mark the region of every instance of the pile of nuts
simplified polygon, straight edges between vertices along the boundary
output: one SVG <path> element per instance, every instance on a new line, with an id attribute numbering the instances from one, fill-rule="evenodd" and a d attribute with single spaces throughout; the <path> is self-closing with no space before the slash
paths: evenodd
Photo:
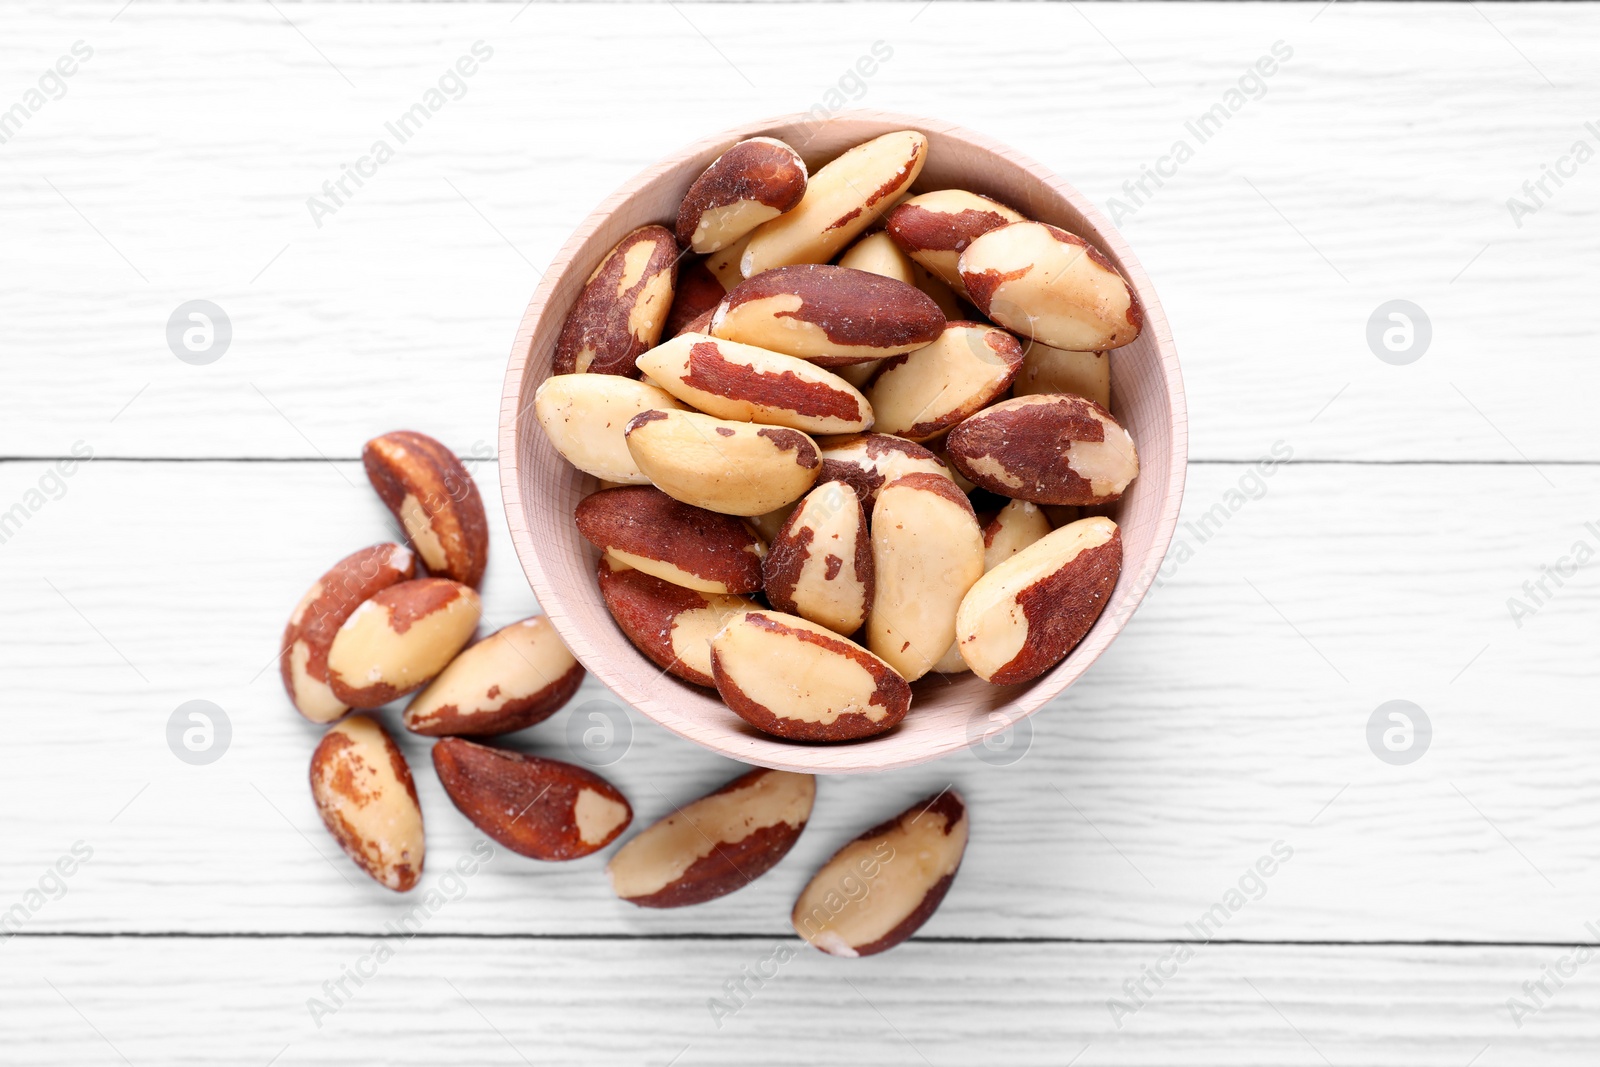
<path id="1" fill-rule="evenodd" d="M 469 473 L 440 441 L 404 430 L 368 441 L 362 453 L 369 479 L 402 528 L 410 547 L 389 542 L 363 548 L 338 562 L 309 589 L 292 613 L 279 650 L 282 677 L 290 699 L 306 719 L 331 725 L 312 754 L 310 777 L 312 796 L 328 831 L 362 870 L 383 886 L 404 893 L 419 884 L 425 856 L 424 822 L 408 762 L 374 714 L 361 714 L 413 693 L 400 721 L 412 733 L 437 738 L 431 759 L 444 790 L 459 811 L 488 837 L 521 856 L 561 862 L 593 854 L 614 842 L 633 821 L 630 801 L 612 783 L 582 766 L 479 743 L 542 722 L 569 702 L 586 674 L 544 616 L 519 620 L 468 646 L 482 612 L 477 591 L 487 560 L 487 525 L 483 504 Z M 796 843 L 811 814 L 817 786 L 813 775 L 755 769 L 656 823 L 621 847 L 607 868 L 616 896 L 640 907 L 671 908 L 706 902 L 739 889 L 776 865 Z M 909 937 L 938 906 L 958 868 L 966 839 L 965 809 L 958 795 L 948 790 L 848 843 L 819 871 L 794 907 L 794 929 L 824 951 L 845 957 L 882 952 Z M 891 878 L 889 865 L 908 848 Z M 880 886 L 869 906 L 868 886 Z"/>
<path id="2" fill-rule="evenodd" d="M 556 451 L 603 485 L 575 509 L 577 530 L 601 550 L 596 580 L 620 630 L 652 662 L 690 684 L 713 688 L 732 711 L 756 729 L 791 742 L 848 742 L 883 734 L 912 714 L 913 682 L 926 675 L 970 672 L 998 686 L 1030 682 L 1062 660 L 1098 619 L 1120 574 L 1122 546 L 1116 522 L 1080 510 L 1115 503 L 1139 471 L 1133 439 L 1111 413 L 1108 350 L 1132 343 L 1143 324 L 1140 303 L 1114 266 L 1084 239 L 965 189 L 912 192 L 927 159 L 927 137 L 906 129 L 854 146 L 809 176 L 801 156 L 784 142 L 763 136 L 735 143 L 695 180 L 683 199 L 673 228 L 649 224 L 629 232 L 595 267 L 565 320 L 533 408 Z"/>
<path id="3" fill-rule="evenodd" d="M 1000 686 L 1031 681 L 1067 656 L 1101 613 L 1121 571 L 1121 535 L 1111 518 L 1078 511 L 1115 502 L 1139 470 L 1132 439 L 1110 412 L 1109 350 L 1132 342 L 1143 321 L 1138 301 L 1112 264 L 1080 238 L 964 189 L 910 193 L 927 159 L 926 137 L 899 130 L 854 147 L 811 175 L 797 151 L 770 137 L 732 145 L 689 187 L 672 229 L 648 224 L 626 235 L 592 272 L 565 321 L 534 414 L 564 459 L 606 484 L 576 507 L 577 529 L 599 549 L 598 589 L 621 630 L 648 659 L 687 683 L 712 689 L 752 727 L 793 742 L 844 742 L 883 734 L 911 714 L 916 679 L 967 671 Z M 282 638 L 282 673 L 291 701 L 308 720 L 332 724 L 312 755 L 311 790 L 327 829 L 366 874 L 397 892 L 416 886 L 424 863 L 423 821 L 410 771 L 398 746 L 368 711 L 415 692 L 401 719 L 408 731 L 436 738 L 432 763 L 450 800 L 479 830 L 515 853 L 545 861 L 575 860 L 612 844 L 633 821 L 627 797 L 589 769 L 478 742 L 544 721 L 576 693 L 585 672 L 543 616 L 520 620 L 471 645 L 488 547 L 484 507 L 470 476 L 444 445 L 419 433 L 394 432 L 368 442 L 362 454 L 370 480 L 410 543 L 372 545 L 338 562 L 301 599 Z M 606 868 L 616 896 L 641 907 L 676 908 L 726 896 L 776 866 L 801 836 L 816 800 L 814 776 L 756 768 L 657 822 L 621 846 Z M 797 934 L 830 955 L 868 956 L 902 943 L 934 913 L 959 869 L 969 833 L 965 802 L 948 788 L 844 844 L 808 882 L 790 916 Z"/>

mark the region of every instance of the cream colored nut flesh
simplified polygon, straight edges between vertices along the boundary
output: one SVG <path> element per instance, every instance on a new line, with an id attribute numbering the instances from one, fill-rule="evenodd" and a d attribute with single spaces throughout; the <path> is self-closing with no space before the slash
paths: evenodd
<path id="1" fill-rule="evenodd" d="M 577 373 L 551 376 L 540 385 L 535 396 L 535 415 L 554 447 L 573 466 L 604 481 L 619 484 L 649 484 L 649 479 L 640 471 L 627 447 L 623 431 L 628 422 L 642 410 L 677 410 L 683 406 L 662 388 L 617 375 Z"/>
<path id="2" fill-rule="evenodd" d="M 908 284 L 915 284 L 914 263 L 885 232 L 880 231 L 864 236 L 848 249 L 838 260 L 839 266 L 860 270 L 886 277 Z"/>
<path id="3" fill-rule="evenodd" d="M 790 427 L 813 435 L 858 432 L 873 425 L 872 408 L 858 389 L 833 373 L 803 359 L 697 333 L 685 333 L 640 356 L 637 364 L 673 396 L 709 415 L 724 419 Z"/>
<path id="4" fill-rule="evenodd" d="M 796 505 L 791 504 L 760 515 L 747 517 L 746 521 L 762 540 L 765 543 L 769 544 L 778 533 Z"/>
<path id="5" fill-rule="evenodd" d="M 1108 518 L 1097 516 L 1079 520 L 1051 533 L 996 566 L 973 586 L 957 611 L 957 641 L 963 657 L 976 675 L 1000 685 L 1030 681 L 1060 661 L 1083 637 L 1106 606 L 1121 568 L 1121 540 L 1117 525 Z"/>
<path id="6" fill-rule="evenodd" d="M 1069 351 L 1052 348 L 1037 341 L 1025 346 L 1023 365 L 1013 384 L 1013 396 L 1020 396 L 1051 393 L 1067 393 L 1085 397 L 1109 411 L 1111 387 L 1110 362 L 1107 352 Z"/>
<path id="7" fill-rule="evenodd" d="M 1040 506 L 1024 501 L 1012 500 L 983 528 L 985 573 L 1051 532 L 1051 526 Z M 958 641 L 953 643 L 933 669 L 934 673 L 947 674 L 960 673 L 970 669 L 962 655 Z"/>
<path id="8" fill-rule="evenodd" d="M 1024 221 L 1024 216 L 999 202 L 962 189 L 944 189 L 920 194 L 897 206 L 887 217 L 888 232 L 913 260 L 958 292 L 965 291 L 958 264 L 961 252 L 982 233 L 1008 223 Z"/>
<path id="9" fill-rule="evenodd" d="M 679 501 L 725 514 L 743 516 L 761 515 L 798 500 L 815 482 L 821 463 L 814 440 L 797 430 L 724 420 L 689 411 L 647 411 L 632 419 L 626 431 L 630 454 L 658 488 Z"/>
<path id="10" fill-rule="evenodd" d="M 885 662 L 853 642 L 809 620 L 776 611 L 753 611 L 732 615 L 711 641 L 713 674 L 719 694 L 734 712 L 762 731 L 794 741 L 845 741 L 882 733 L 899 723 L 910 707 L 910 686 Z"/>
<path id="11" fill-rule="evenodd" d="M 428 578 L 402 582 L 383 590 L 359 606 L 341 626 L 328 650 L 329 681 L 336 695 L 354 708 L 374 708 L 422 686 L 444 669 L 471 637 L 481 614 L 480 598 L 472 588 L 446 579 Z"/>
<path id="12" fill-rule="evenodd" d="M 764 592 L 775 609 L 807 618 L 845 636 L 854 633 L 864 624 L 873 586 L 871 549 L 866 516 L 855 491 L 840 481 L 827 481 L 807 493 L 773 541 L 763 564 Z"/>
<path id="13" fill-rule="evenodd" d="M 401 750 L 373 718 L 357 714 L 331 727 L 318 744 L 311 759 L 310 781 L 313 797 L 324 824 L 342 848 L 360 868 L 385 887 L 400 893 L 415 887 L 423 869 L 425 846 L 423 821 L 412 777 Z"/>
<path id="14" fill-rule="evenodd" d="M 832 368 L 833 372 L 848 383 L 859 390 L 864 389 L 883 362 L 882 360 L 873 360 L 867 362 L 851 364 Z"/>
<path id="15" fill-rule="evenodd" d="M 628 841 L 606 867 L 614 891 L 618 897 L 643 907 L 675 907 L 701 903 L 739 889 L 774 866 L 797 840 L 813 809 L 816 787 L 813 775 L 760 769 L 749 772 L 708 795 L 679 808 Z"/>
<path id="16" fill-rule="evenodd" d="M 908 130 L 886 134 L 846 151 L 811 176 L 801 202 L 788 213 L 761 225 L 751 236 L 741 261 L 741 273 L 748 279 L 772 268 L 803 263 L 827 263 L 879 218 L 919 176 L 927 155 L 927 139 L 920 133 Z"/>
<path id="17" fill-rule="evenodd" d="M 451 734 L 474 736 L 496 734 L 521 729 L 548 718 L 569 700 L 583 680 L 584 670 L 566 647 L 548 618 L 540 615 L 512 623 L 462 652 L 410 703 L 404 714 L 404 725 L 411 731 L 432 736 Z"/>
<path id="18" fill-rule="evenodd" d="M 1050 522 L 1040 506 L 1021 500 L 1011 500 L 984 528 L 983 535 L 985 548 L 984 563 L 986 572 L 1051 533 Z"/>
<path id="19" fill-rule="evenodd" d="M 890 949 L 907 939 L 931 917 L 944 898 L 960 866 L 968 839 L 968 820 L 965 802 L 955 790 L 947 789 L 866 832 L 836 852 L 803 889 L 790 918 L 796 932 L 821 951 L 843 957 L 868 956 Z"/>
<path id="20" fill-rule="evenodd" d="M 1126 281 L 1104 255 L 1077 236 L 1045 223 L 1021 222 L 1003 226 L 978 236 L 961 255 L 960 268 L 968 296 L 993 322 L 1052 347 L 1076 351 L 1100 351 L 1125 346 L 1138 337 L 1143 321 L 1141 308 Z"/>
<path id="21" fill-rule="evenodd" d="M 895 668 L 909 682 L 931 671 L 956 638 L 956 611 L 969 588 L 983 575 L 983 540 L 971 505 L 948 478 L 917 473 L 888 484 L 879 493 L 871 515 L 875 589 L 867 627 L 868 648 Z"/>
<path id="22" fill-rule="evenodd" d="M 905 356 L 885 362 L 868 390 L 878 431 L 920 442 L 930 440 L 1003 395 L 1022 364 L 1022 347 L 1014 336 L 993 326 L 958 322 L 948 324 L 936 341 Z"/>
<path id="23" fill-rule="evenodd" d="M 704 265 L 721 284 L 725 291 L 730 291 L 745 279 L 741 269 L 741 263 L 745 249 L 750 239 L 748 235 L 730 245 L 708 255 L 704 261 Z"/>

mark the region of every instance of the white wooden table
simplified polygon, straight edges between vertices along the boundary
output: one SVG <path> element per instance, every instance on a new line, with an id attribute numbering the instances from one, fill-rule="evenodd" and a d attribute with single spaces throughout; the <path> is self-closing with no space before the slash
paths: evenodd
<path id="1" fill-rule="evenodd" d="M 1600 940 L 1600 783 L 1595 569 L 1560 562 L 1600 550 L 1600 442 L 1595 425 L 1600 160 L 1570 158 L 1576 140 L 1600 149 L 1600 9 L 1576 4 L 869 5 L 169 4 L 101 2 L 0 9 L 0 109 L 23 104 L 1 146 L 0 392 L 0 660 L 6 685 L 0 860 L 0 1060 L 31 1064 L 590 1063 L 1445 1064 L 1594 1063 L 1600 990 L 1583 943 Z M 380 965 L 373 944 L 412 906 L 357 875 L 320 826 L 304 780 L 317 729 L 291 712 L 270 663 L 286 612 L 328 562 L 392 532 L 355 459 L 362 440 L 397 426 L 430 431 L 466 456 L 488 456 L 510 335 L 540 270 L 584 213 L 627 176 L 683 142 L 737 122 L 831 100 L 961 121 L 1021 148 L 1112 207 L 1162 293 L 1184 360 L 1194 434 L 1185 521 L 1165 579 L 1112 650 L 1000 760 L 964 755 L 903 773 L 824 782 L 812 827 L 782 866 L 746 890 L 701 908 L 648 913 L 613 900 L 596 858 L 552 867 L 503 853 L 444 894 Z M 849 833 L 952 781 L 969 797 L 974 837 L 955 889 L 919 937 L 885 956 L 849 963 L 805 950 L 736 1000 L 725 987 L 792 940 L 785 915 L 807 874 Z M 627 753 L 604 770 L 632 797 L 640 826 L 737 770 L 635 717 Z M 320 225 L 307 206 L 480 40 L 493 56 Z M 487 621 L 499 625 L 536 607 L 507 546 L 492 457 L 473 464 L 494 524 Z M 426 746 L 406 737 L 429 827 L 429 887 L 478 839 L 426 769 Z M 166 345 L 167 317 L 193 299 L 213 300 L 232 321 L 231 346 L 211 365 L 181 363 Z M 191 767 L 168 749 L 168 717 L 192 698 L 222 706 L 233 733 L 221 759 Z M 1368 748 L 1368 717 L 1391 698 L 1423 707 L 1434 732 L 1421 759 L 1393 766 Z M 1368 317 L 1396 298 L 1425 310 L 1432 343 L 1411 365 L 1381 361 L 1367 343 Z M 1292 52 L 1203 144 L 1188 129 L 1280 42 Z M 566 753 L 566 712 L 521 738 L 536 752 Z M 27 93 L 80 40 L 91 53 L 70 77 Z M 1173 175 L 1135 204 L 1122 187 L 1157 166 Z M 893 52 L 868 79 L 847 73 L 880 40 Z M 1247 875 L 1275 847 L 1292 855 L 1267 879 Z M 56 460 L 93 454 L 62 478 Z"/>

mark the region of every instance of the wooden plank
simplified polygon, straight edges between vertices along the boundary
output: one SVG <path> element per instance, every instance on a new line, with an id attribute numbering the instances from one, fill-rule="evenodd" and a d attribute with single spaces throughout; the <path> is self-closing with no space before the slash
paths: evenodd
<path id="1" fill-rule="evenodd" d="M 1181 963 L 1173 946 L 1154 944 L 931 944 L 916 942 L 862 962 L 829 959 L 793 941 L 518 941 L 392 938 L 384 959 L 371 939 L 309 940 L 13 940 L 0 979 L 8 1008 L 0 1027 L 10 1057 L 31 1064 L 161 1063 L 170 1064 L 502 1063 L 795 1064 L 837 1063 L 844 1051 L 866 1062 L 909 1065 L 990 1063 L 1103 1065 L 1399 1063 L 1484 1066 L 1592 1063 L 1592 1022 L 1600 997 L 1584 968 L 1555 986 L 1545 968 L 1577 966 L 1570 948 L 1195 946 Z M 1542 980 L 1550 992 L 1539 1009 L 1514 1022 L 1508 998 L 1532 1004 L 1521 985 Z M 1150 991 L 1136 1011 L 1114 1015 L 1107 1002 L 1133 1003 L 1122 983 L 1132 980 Z M 1159 966 L 1168 973 L 1159 988 L 1142 974 Z M 750 994 L 734 996 L 726 985 L 741 980 Z M 747 974 L 770 974 L 758 987 Z"/>
<path id="2" fill-rule="evenodd" d="M 554 867 L 505 856 L 438 925 L 449 932 L 780 934 L 797 890 L 832 849 L 859 829 L 952 782 L 969 797 L 974 840 L 960 879 L 927 931 L 939 936 L 1175 937 L 1217 903 L 1278 840 L 1294 850 L 1259 899 L 1226 919 L 1228 938 L 1576 940 L 1593 913 L 1597 876 L 1594 686 L 1590 627 L 1597 595 L 1590 570 L 1580 570 L 1518 628 L 1505 602 L 1580 541 L 1600 544 L 1589 528 L 1600 470 L 1561 467 L 1554 492 L 1523 467 L 1286 465 L 1261 480 L 1237 465 L 1195 467 L 1180 535 L 1188 545 L 1122 637 L 1076 687 L 1034 719 L 1031 742 L 1012 766 L 990 765 L 969 754 L 894 774 L 824 782 L 813 823 L 790 858 L 758 884 L 712 905 L 672 913 L 641 912 L 610 899 L 597 858 Z M 270 667 L 284 617 L 307 583 L 344 553 L 392 534 L 356 463 L 93 463 L 0 547 L 8 610 L 0 616 L 0 669 L 11 682 L 7 773 L 0 776 L 0 806 L 13 814 L 0 867 L 11 904 L 79 839 L 95 850 L 63 898 L 37 910 L 27 929 L 97 931 L 372 931 L 409 904 L 364 881 L 334 850 L 308 801 L 305 766 L 319 731 L 293 714 Z M 606 770 L 650 821 L 738 770 L 633 717 L 631 749 Z M 166 723 L 180 702 L 200 698 L 222 705 L 232 722 L 231 749 L 211 766 L 185 766 L 167 748 Z M 1384 764 L 1366 746 L 1368 716 L 1394 697 L 1419 703 L 1433 721 L 1432 749 L 1409 767 Z M 439 790 L 419 739 L 406 739 L 429 827 L 430 871 L 442 871 L 476 839 Z M 495 537 L 485 593 L 488 623 L 500 625 L 536 608 L 507 550 L 491 477 L 479 469 Z M 21 500 L 49 474 L 38 463 L 0 463 L 0 503 Z M 566 712 L 514 740 L 530 750 L 569 757 Z M 606 699 L 591 688 L 574 705 Z"/>
<path id="3" fill-rule="evenodd" d="M 6 143 L 0 190 L 15 215 L 0 257 L 6 346 L 12 404 L 0 422 L 0 455 L 60 455 L 81 438 L 104 456 L 352 456 L 362 438 L 405 424 L 429 429 L 464 451 L 494 437 L 495 405 L 511 335 L 541 268 L 595 201 L 652 160 L 721 127 L 831 98 L 953 119 L 1015 146 L 1066 176 L 1105 208 L 1184 137 L 1195 155 L 1123 218 L 1123 229 L 1160 289 L 1185 361 L 1196 457 L 1253 459 L 1282 439 L 1303 459 L 1600 459 L 1586 408 L 1600 375 L 1585 348 L 1600 322 L 1591 294 L 1600 271 L 1584 243 L 1598 211 L 1592 168 L 1582 170 L 1518 227 L 1505 203 L 1581 138 L 1597 144 L 1589 81 L 1600 10 L 1563 5 L 1338 5 L 1324 14 L 1302 5 L 1073 6 L 902 4 L 805 9 L 786 5 L 616 6 L 308 5 L 286 14 L 250 4 L 168 6 L 143 0 L 113 22 L 86 7 L 39 18 L 15 7 L 0 13 L 0 45 L 17 70 L 44 69 L 80 38 L 96 51 L 68 86 Z M 318 228 L 306 201 L 363 155 L 480 38 L 495 52 L 448 102 Z M 212 366 L 187 366 L 168 352 L 162 332 L 174 308 L 197 297 L 221 304 L 235 328 L 230 351 Z M 1370 314 L 1393 298 L 1417 302 L 1432 319 L 1432 349 L 1412 367 L 1380 363 L 1364 340 Z M 1224 99 L 1279 40 L 1294 53 L 1216 135 L 1200 143 L 1184 124 Z M 859 86 L 851 67 L 880 39 L 894 55 Z"/>

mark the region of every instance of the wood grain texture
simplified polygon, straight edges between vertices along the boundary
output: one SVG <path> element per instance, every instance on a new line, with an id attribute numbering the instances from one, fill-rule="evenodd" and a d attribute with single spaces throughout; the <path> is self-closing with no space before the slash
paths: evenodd
<path id="1" fill-rule="evenodd" d="M 704 908 L 648 915 L 609 899 L 599 857 L 555 867 L 509 858 L 444 925 L 457 932 L 775 932 L 809 873 L 853 834 L 952 782 L 968 796 L 974 824 L 965 870 L 927 933 L 960 936 L 1173 937 L 1208 908 L 1279 838 L 1296 850 L 1262 901 L 1229 920 L 1229 936 L 1252 938 L 1574 940 L 1594 916 L 1600 794 L 1589 753 L 1599 744 L 1591 647 L 1598 592 L 1584 569 L 1518 629 L 1505 602 L 1588 532 L 1600 471 L 1563 467 L 1559 494 L 1522 468 L 1289 466 L 1264 478 L 1236 465 L 1197 466 L 1179 535 L 1193 557 L 1172 566 L 1119 640 L 1069 694 L 1034 718 L 1024 756 L 1008 767 L 966 755 L 885 775 L 823 782 L 813 822 L 789 860 L 754 886 Z M 270 665 L 283 620 L 309 581 L 354 547 L 394 536 L 390 518 L 350 464 L 189 464 L 93 462 L 68 480 L 69 489 L 0 549 L 0 572 L 12 609 L 0 615 L 0 667 L 13 686 L 0 809 L 15 813 L 0 866 L 13 900 L 78 838 L 97 849 L 77 889 L 29 923 L 44 930 L 369 930 L 405 904 L 359 877 L 320 829 L 304 779 L 318 729 L 294 714 Z M 641 826 L 738 771 L 631 713 L 632 749 L 603 772 L 628 794 Z M 1366 746 L 1367 718 L 1383 700 L 1413 699 L 1433 719 L 1433 747 L 1409 768 L 1382 764 Z M 166 721 L 183 700 L 213 699 L 233 721 L 232 748 L 212 766 L 186 767 L 166 747 Z M 422 739 L 402 737 L 420 788 L 434 871 L 477 839 L 437 787 Z M 483 633 L 534 610 L 480 466 L 493 528 Z M 585 704 L 609 697 L 591 681 L 570 709 L 512 739 L 527 750 L 567 759 L 591 727 Z M 14 500 L 40 477 L 35 464 L 0 464 L 0 500 Z M 1517 523 L 1486 522 L 1480 500 L 1521 499 Z M 1214 512 L 1233 492 L 1246 502 L 1220 526 Z"/>
<path id="2" fill-rule="evenodd" d="M 300 5 L 285 19 L 267 6 L 139 3 L 113 23 L 88 6 L 43 16 L 12 8 L 0 15 L 5 54 L 19 72 L 42 69 L 81 37 L 97 56 L 5 146 L 0 192 L 15 209 L 13 235 L 0 252 L 6 278 L 0 342 L 17 354 L 12 394 L 30 398 L 0 421 L 0 454 L 58 454 L 80 436 L 108 455 L 311 456 L 401 425 L 424 425 L 458 448 L 491 437 L 506 348 L 540 272 L 593 205 L 651 162 L 717 129 L 822 101 L 878 39 L 894 52 L 870 78 L 851 77 L 840 102 L 945 117 L 1019 148 L 1073 183 L 1104 209 L 1175 143 L 1279 39 L 1295 56 L 1147 202 L 1118 223 L 1161 291 L 1185 362 L 1196 458 L 1252 458 L 1279 436 L 1316 458 L 1600 459 L 1586 411 L 1600 373 L 1585 347 L 1600 321 L 1589 297 L 1600 269 L 1584 242 L 1597 214 L 1596 167 L 1585 167 L 1518 229 L 1504 202 L 1568 149 L 1594 117 L 1592 52 L 1600 11 L 1587 5 L 1336 5 L 1321 16 L 1303 5 L 985 5 L 974 13 L 957 5 L 581 6 L 456 5 Z M 466 87 L 318 229 L 306 201 L 357 159 L 479 38 L 496 51 Z M 182 300 L 215 299 L 235 321 L 233 348 L 209 368 L 180 364 L 163 345 L 163 323 Z M 1409 368 L 1379 363 L 1364 341 L 1368 315 L 1394 297 L 1422 304 L 1435 324 L 1431 352 Z M 976 83 L 949 75 L 963 68 L 990 72 Z M 778 34 L 782 55 L 759 48 Z"/>
<path id="3" fill-rule="evenodd" d="M 514 550 L 545 610 L 575 656 L 632 708 L 682 737 L 729 758 L 785 770 L 822 773 L 870 773 L 928 762 L 966 748 L 971 717 L 979 711 L 1003 724 L 1019 723 L 1075 682 L 1114 641 L 1154 580 L 1178 517 L 1188 452 L 1188 424 L 1178 355 L 1157 292 L 1125 241 L 1087 199 L 1038 163 L 1007 146 L 948 122 L 882 111 L 849 110 L 821 124 L 800 112 L 761 120 L 712 135 L 654 164 L 592 212 L 552 262 L 525 311 L 511 350 L 502 396 L 500 427 L 501 485 Z M 579 534 L 570 516 L 579 501 L 598 487 L 597 480 L 567 464 L 533 416 L 535 392 L 551 373 L 556 340 L 582 286 L 621 238 L 638 227 L 670 220 L 692 182 L 730 146 L 751 136 L 773 136 L 798 147 L 813 172 L 854 145 L 903 129 L 916 129 L 927 138 L 926 163 L 912 189 L 970 188 L 1085 238 L 1114 262 L 1143 308 L 1144 329 L 1114 356 L 1115 412 L 1139 449 L 1139 477 L 1110 509 L 1122 533 L 1123 571 L 1098 620 L 1065 660 L 1028 684 L 996 687 L 969 673 L 933 676 L 914 686 L 914 713 L 894 730 L 868 740 L 838 745 L 803 745 L 775 739 L 750 726 L 714 695 L 667 677 L 614 626 L 594 578 L 598 550 Z"/>
<path id="4" fill-rule="evenodd" d="M 1167 945 L 918 944 L 860 962 L 826 958 L 789 937 L 710 942 L 393 940 L 393 956 L 378 964 L 372 939 L 240 941 L 40 940 L 9 944 L 0 988 L 10 1009 L 0 1023 L 9 1056 L 31 1064 L 137 1063 L 202 1064 L 482 1063 L 486 1064 L 811 1065 L 858 1058 L 869 1063 L 946 1067 L 974 1062 L 1088 1066 L 1408 1063 L 1439 1067 L 1592 1064 L 1592 1020 L 1600 995 L 1583 969 L 1517 1027 L 1505 1002 L 1569 953 L 1556 948 L 1374 948 L 1359 953 L 1325 947 L 1202 945 L 1170 975 L 1139 1010 L 1115 1023 L 1107 1001 L 1132 1002 L 1122 987 L 1174 951 Z M 336 1004 L 343 1002 L 317 1026 L 307 1001 Z M 736 999 L 725 984 L 742 980 L 752 995 Z M 773 975 L 758 987 L 745 976 L 763 969 Z M 349 996 L 322 990 L 343 977 Z M 368 974 L 360 986 L 344 975 L 359 967 Z M 738 1009 L 713 1016 L 712 1000 Z"/>

